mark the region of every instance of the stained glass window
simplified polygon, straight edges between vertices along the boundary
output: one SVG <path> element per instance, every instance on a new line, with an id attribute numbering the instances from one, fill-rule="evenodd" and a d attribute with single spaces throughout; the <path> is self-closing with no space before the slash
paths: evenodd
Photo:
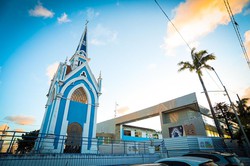
<path id="1" fill-rule="evenodd" d="M 87 97 L 85 92 L 83 88 L 81 87 L 77 89 L 73 92 L 73 93 L 71 97 L 72 102 L 73 101 L 80 102 L 86 104 L 87 104 Z"/>

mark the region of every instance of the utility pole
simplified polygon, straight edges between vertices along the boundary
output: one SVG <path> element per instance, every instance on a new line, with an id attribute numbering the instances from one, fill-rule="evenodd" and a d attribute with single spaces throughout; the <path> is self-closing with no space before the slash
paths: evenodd
<path id="1" fill-rule="evenodd" d="M 248 138 L 246 134 L 239 118 L 236 111 L 232 101 L 231 100 L 231 99 L 228 93 L 226 88 L 223 84 L 214 68 L 211 69 L 215 72 L 215 73 L 220 82 L 223 87 L 225 92 L 228 97 L 230 104 L 233 110 L 237 120 L 239 126 L 245 138 L 248 148 L 250 148 L 250 144 Z M 240 102 L 240 99 L 239 100 Z"/>

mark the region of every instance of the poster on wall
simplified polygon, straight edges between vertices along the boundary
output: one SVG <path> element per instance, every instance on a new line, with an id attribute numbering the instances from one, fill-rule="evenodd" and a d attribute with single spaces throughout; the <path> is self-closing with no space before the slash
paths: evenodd
<path id="1" fill-rule="evenodd" d="M 213 143 L 211 138 L 198 138 L 199 148 L 205 150 L 203 149 L 208 149 L 213 150 L 214 148 Z"/>
<path id="2" fill-rule="evenodd" d="M 186 136 L 192 135 L 196 135 L 196 133 L 195 126 L 192 124 L 186 124 L 183 126 L 185 133 Z"/>
<path id="3" fill-rule="evenodd" d="M 182 137 L 183 135 L 183 128 L 181 124 L 180 126 L 176 126 L 172 127 L 169 128 L 169 134 L 170 138 L 178 137 Z"/>

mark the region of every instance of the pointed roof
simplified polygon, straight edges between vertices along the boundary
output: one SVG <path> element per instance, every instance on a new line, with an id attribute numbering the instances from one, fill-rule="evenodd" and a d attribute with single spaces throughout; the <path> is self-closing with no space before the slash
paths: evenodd
<path id="1" fill-rule="evenodd" d="M 77 46 L 76 53 L 74 54 L 79 54 L 86 57 L 87 59 L 87 28 L 88 20 L 85 25 L 85 29 L 81 37 L 78 47 Z"/>

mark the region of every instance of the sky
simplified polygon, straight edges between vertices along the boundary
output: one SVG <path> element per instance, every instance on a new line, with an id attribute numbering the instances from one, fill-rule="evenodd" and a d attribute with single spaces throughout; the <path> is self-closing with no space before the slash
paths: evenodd
<path id="1" fill-rule="evenodd" d="M 50 82 L 59 62 L 63 62 L 74 54 L 85 26 L 86 20 L 88 20 L 88 55 L 91 60 L 89 64 L 96 79 L 102 73 L 103 81 L 97 116 L 97 122 L 114 118 L 115 112 L 119 116 L 146 108 L 176 98 L 195 92 L 199 103 L 208 108 L 207 102 L 197 75 L 188 71 L 178 72 L 179 67 L 177 64 L 181 61 L 191 61 L 190 50 L 159 8 L 154 0 L 139 0 L 135 1 L 127 0 L 75 0 L 71 1 L 63 0 L 59 1 L 39 0 L 0 0 L 0 126 L 9 125 L 9 130 L 28 131 L 39 129 L 44 115 L 47 98 Z M 191 48 L 195 47 L 197 51 L 206 50 L 216 56 L 216 60 L 209 62 L 209 65 L 213 66 L 227 89 L 233 102 L 237 100 L 237 93 L 241 98 L 250 96 L 250 69 L 244 56 L 225 7 L 223 1 L 197 0 L 157 0 L 163 9 Z M 247 51 L 250 56 L 250 0 L 229 0 L 230 5 L 236 21 L 243 41 Z M 203 78 L 213 105 L 219 102 L 228 102 L 228 98 L 223 94 L 223 88 L 213 71 L 203 70 Z M 159 130 L 159 117 L 142 122 L 142 126 L 154 128 Z"/>

